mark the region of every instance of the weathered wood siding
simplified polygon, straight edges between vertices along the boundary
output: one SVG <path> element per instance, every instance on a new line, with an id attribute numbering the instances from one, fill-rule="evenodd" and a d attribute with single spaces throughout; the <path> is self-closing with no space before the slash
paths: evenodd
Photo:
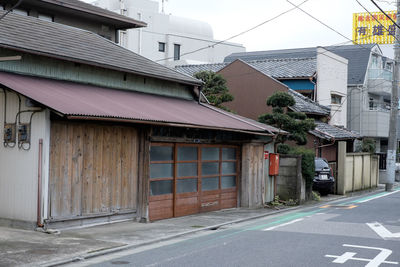
<path id="1" fill-rule="evenodd" d="M 0 63 L 0 70 L 10 72 L 28 75 L 35 75 L 40 77 L 75 82 L 110 88 L 127 90 L 181 98 L 193 100 L 192 90 L 187 86 L 174 82 L 128 73 L 97 67 L 91 66 L 84 64 L 79 65 L 72 62 L 63 61 L 42 56 L 33 55 L 20 52 L 22 59 L 17 61 L 8 61 Z M 15 52 L 11 50 L 0 48 L 0 56 L 14 56 Z"/>
<path id="2" fill-rule="evenodd" d="M 110 213 L 121 211 L 128 211 L 136 209 L 137 196 L 138 140 L 137 130 L 133 128 L 116 126 L 60 122 L 52 122 L 51 129 L 50 168 L 50 215 L 51 219 Z"/>
<path id="3" fill-rule="evenodd" d="M 265 162 L 264 157 L 264 143 L 249 143 L 242 146 L 242 157 L 241 190 L 241 207 L 246 207 L 253 208 L 262 206 L 264 202 L 263 198 L 265 193 L 265 177 L 264 166 Z"/>

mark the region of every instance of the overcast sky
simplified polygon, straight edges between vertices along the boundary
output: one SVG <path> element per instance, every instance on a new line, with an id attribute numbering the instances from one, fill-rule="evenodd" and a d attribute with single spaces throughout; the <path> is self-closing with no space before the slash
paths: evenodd
<path id="1" fill-rule="evenodd" d="M 293 7 L 286 0 L 199 0 L 168 0 L 165 4 L 165 12 L 175 15 L 205 21 L 212 26 L 215 39 L 223 40 L 252 27 L 277 15 Z M 323 46 L 343 43 L 347 40 L 306 15 L 299 10 L 294 10 L 250 32 L 236 38 L 230 41 L 243 44 L 248 51 L 317 46 Z M 366 11 L 354 0 L 309 0 L 300 7 L 351 39 L 352 27 L 352 14 Z M 375 0 L 385 11 L 395 10 L 395 0 Z M 370 12 L 379 10 L 368 0 L 359 0 Z M 305 0 L 289 0 L 297 5 Z M 90 3 L 91 0 L 84 0 Z"/>

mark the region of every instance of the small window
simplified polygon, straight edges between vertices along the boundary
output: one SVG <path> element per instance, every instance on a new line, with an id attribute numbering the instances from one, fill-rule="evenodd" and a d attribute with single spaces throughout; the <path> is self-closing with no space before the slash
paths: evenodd
<path id="1" fill-rule="evenodd" d="M 27 10 L 19 9 L 13 9 L 12 12 L 17 14 L 27 16 L 29 15 Z"/>
<path id="2" fill-rule="evenodd" d="M 159 44 L 158 49 L 159 52 L 165 52 L 165 44 L 166 43 L 162 42 L 157 43 Z"/>
<path id="3" fill-rule="evenodd" d="M 126 48 L 127 46 L 127 31 L 124 31 L 120 30 L 118 34 L 119 34 L 118 38 L 119 37 L 118 41 L 119 45 Z"/>
<path id="4" fill-rule="evenodd" d="M 331 94 L 331 104 L 341 104 L 342 100 L 342 96 L 334 94 Z"/>
<path id="5" fill-rule="evenodd" d="M 38 18 L 44 21 L 52 22 L 54 21 L 53 16 L 48 15 L 44 14 L 38 14 Z"/>
<path id="6" fill-rule="evenodd" d="M 180 47 L 182 47 L 178 44 L 174 44 L 174 60 L 180 60 Z"/>

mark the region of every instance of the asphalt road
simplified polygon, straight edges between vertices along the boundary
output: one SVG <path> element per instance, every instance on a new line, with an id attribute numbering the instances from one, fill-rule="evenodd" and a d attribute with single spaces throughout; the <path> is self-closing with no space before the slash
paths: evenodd
<path id="1" fill-rule="evenodd" d="M 79 266 L 251 266 L 395 266 L 400 266 L 400 190 L 388 194 L 384 192 L 376 195 L 338 202 L 333 205 L 299 210 L 228 227 L 172 241 L 93 259 L 75 264 Z"/>

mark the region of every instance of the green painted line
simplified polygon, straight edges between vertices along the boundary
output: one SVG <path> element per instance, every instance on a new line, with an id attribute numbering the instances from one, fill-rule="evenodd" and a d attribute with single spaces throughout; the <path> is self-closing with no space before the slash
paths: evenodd
<path id="1" fill-rule="evenodd" d="M 359 198 L 355 200 L 350 201 L 342 203 L 340 204 L 347 205 L 345 204 L 359 203 L 363 201 L 377 197 L 386 195 L 392 192 L 382 192 L 380 193 L 379 193 L 365 197 Z M 393 190 L 395 191 L 400 191 L 400 188 L 396 188 L 396 189 Z"/>
<path id="2" fill-rule="evenodd" d="M 282 223 L 283 223 L 294 220 L 295 219 L 302 218 L 317 213 L 322 211 L 318 209 L 319 210 L 315 210 L 308 212 L 302 212 L 291 214 L 286 215 L 278 217 L 278 219 L 273 221 L 266 224 L 256 226 L 248 228 L 248 229 L 245 230 L 259 230 L 268 227 L 278 225 Z"/>

